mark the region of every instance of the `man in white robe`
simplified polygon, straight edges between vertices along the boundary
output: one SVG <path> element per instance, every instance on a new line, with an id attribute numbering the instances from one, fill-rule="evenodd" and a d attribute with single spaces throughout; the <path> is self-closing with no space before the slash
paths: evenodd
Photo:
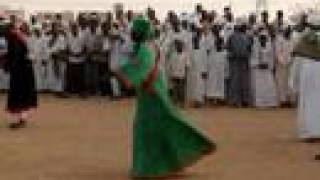
<path id="1" fill-rule="evenodd" d="M 252 97 L 254 106 L 259 108 L 274 107 L 278 107 L 278 101 L 276 89 L 275 81 L 273 73 L 274 63 L 273 54 L 273 50 L 270 40 L 271 42 L 270 36 L 269 38 L 267 34 L 263 34 L 259 36 L 259 40 L 254 42 L 253 49 L 253 54 L 251 60 L 252 72 L 251 77 L 252 75 L 252 86 L 253 90 Z"/>
<path id="2" fill-rule="evenodd" d="M 29 50 L 29 56 L 33 63 L 34 73 L 35 71 L 36 86 L 38 91 L 43 91 L 47 89 L 46 75 L 47 71 L 45 62 L 47 58 L 46 55 L 47 42 L 45 40 L 40 30 L 39 29 L 35 29 L 28 42 Z"/>
<path id="3" fill-rule="evenodd" d="M 227 66 L 227 54 L 224 48 L 224 44 L 222 36 L 221 38 L 218 30 L 215 31 L 215 36 L 214 40 L 211 40 L 214 42 L 214 46 L 211 53 L 210 53 L 208 65 L 208 76 L 206 88 L 206 96 L 209 101 L 215 101 L 211 103 L 217 104 L 222 103 L 225 99 L 225 86 L 226 72 L 225 70 Z"/>
<path id="4" fill-rule="evenodd" d="M 49 67 L 50 85 L 50 90 L 54 92 L 59 96 L 63 95 L 63 94 L 65 87 L 65 82 L 66 62 L 60 57 L 61 53 L 66 50 L 66 40 L 65 36 L 58 32 L 54 24 L 53 26 L 53 31 L 50 37 L 48 48 L 49 54 L 50 54 L 50 58 L 48 66 Z"/>
<path id="5" fill-rule="evenodd" d="M 283 35 L 281 35 L 277 36 L 275 43 L 276 57 L 276 66 L 275 64 L 276 72 L 276 78 L 278 95 L 280 103 L 280 105 L 284 105 L 286 106 L 290 105 L 290 102 L 292 97 L 292 93 L 290 92 L 289 85 L 289 78 L 290 66 L 292 62 L 293 43 L 292 42 L 291 37 L 290 30 L 286 30 Z"/>
<path id="6" fill-rule="evenodd" d="M 177 42 L 182 44 L 183 50 L 184 51 L 188 50 L 187 39 L 183 39 L 185 38 L 185 34 L 184 31 L 182 31 L 179 23 L 175 22 L 173 22 L 171 26 L 172 26 L 172 30 L 169 30 L 167 33 L 166 39 L 165 39 L 163 47 L 164 47 L 166 61 L 165 66 L 165 70 L 168 77 L 169 88 L 171 91 L 173 85 L 171 79 L 172 69 L 172 65 L 178 62 L 176 60 L 177 58 L 177 50 L 176 46 Z"/>
<path id="7" fill-rule="evenodd" d="M 307 140 L 318 139 L 320 138 L 320 113 L 319 109 L 320 95 L 320 64 L 319 62 L 313 62 L 302 64 L 300 76 L 299 94 L 298 117 L 298 134 L 299 138 Z"/>
<path id="8" fill-rule="evenodd" d="M 298 99 L 298 95 L 300 71 L 302 66 L 302 64 L 311 62 L 310 61 L 310 59 L 295 53 L 293 53 L 293 60 L 292 64 L 290 68 L 289 83 L 289 87 L 293 94 L 293 98 L 294 104 L 297 104 Z M 310 32 L 310 28 L 307 28 L 307 15 L 302 13 L 301 18 L 299 24 L 297 24 L 294 33 L 293 31 L 292 37 L 293 45 L 294 49 L 298 48 L 298 46 L 305 36 Z"/>
<path id="9" fill-rule="evenodd" d="M 86 97 L 85 71 L 86 49 L 87 48 L 86 39 L 83 34 L 79 33 L 79 30 L 77 25 L 76 24 L 72 24 L 71 29 L 71 31 L 67 36 L 66 40 L 68 52 L 67 73 L 66 84 L 66 88 L 67 92 L 72 93 L 77 93 L 82 97 Z"/>
<path id="10" fill-rule="evenodd" d="M 207 71 L 206 50 L 204 45 L 203 44 L 201 31 L 197 30 L 194 35 L 193 40 L 193 47 L 191 56 L 191 60 L 190 73 L 188 73 L 187 84 L 187 95 L 189 102 L 193 103 L 195 107 L 201 107 L 205 102 L 205 79 L 204 75 Z"/>
<path id="11" fill-rule="evenodd" d="M 89 31 L 85 37 L 84 35 L 85 41 L 87 54 L 86 65 L 86 77 L 85 75 L 87 90 L 90 94 L 96 94 L 99 86 L 99 78 L 98 71 L 99 67 L 98 62 L 95 61 L 95 56 L 101 47 L 101 39 L 100 41 L 101 33 L 100 28 L 98 28 L 98 23 L 96 19 L 97 18 L 93 16 L 92 18 L 91 16 L 90 22 Z"/>
<path id="12" fill-rule="evenodd" d="M 121 97 L 122 93 L 121 94 L 121 89 L 120 82 L 119 82 L 114 74 L 119 67 L 119 61 L 121 46 L 119 38 L 120 38 L 120 32 L 114 29 L 113 29 L 110 36 L 110 58 L 109 65 L 112 76 L 110 77 L 111 91 L 111 95 L 113 99 L 117 99 Z"/>
<path id="13" fill-rule="evenodd" d="M 312 45 L 315 48 L 319 48 L 319 42 L 314 44 L 314 41 L 306 40 L 302 40 L 299 45 L 294 51 L 297 56 L 301 62 L 297 67 L 298 71 L 296 77 L 298 80 L 296 84 L 298 91 L 298 123 L 297 121 L 298 129 L 298 137 L 307 141 L 308 142 L 313 142 L 320 139 L 320 110 L 319 112 L 320 103 L 320 64 L 319 59 L 320 55 L 319 51 L 310 51 L 309 49 Z M 320 21 L 319 23 L 320 16 L 312 14 L 310 17 L 309 21 L 311 25 L 320 26 Z M 310 29 L 308 36 L 311 35 L 311 36 L 315 35 L 315 38 L 320 39 L 318 34 L 319 30 L 315 29 Z M 319 154 L 317 155 L 315 160 L 320 160 Z"/>

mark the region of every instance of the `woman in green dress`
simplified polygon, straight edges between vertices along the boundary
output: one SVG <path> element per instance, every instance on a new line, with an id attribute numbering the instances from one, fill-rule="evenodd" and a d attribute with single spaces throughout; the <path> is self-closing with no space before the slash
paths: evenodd
<path id="1" fill-rule="evenodd" d="M 133 157 L 131 174 L 133 178 L 141 178 L 164 177 L 171 175 L 195 162 L 203 156 L 211 153 L 216 150 L 216 145 L 204 135 L 191 125 L 187 121 L 170 100 L 168 93 L 164 74 L 159 67 L 159 60 L 157 48 L 153 44 L 151 40 L 153 32 L 153 28 L 150 22 L 143 17 L 137 17 L 133 22 L 131 33 L 131 37 L 133 42 L 132 47 L 133 52 L 131 56 L 120 57 L 120 67 L 117 73 L 120 80 L 129 88 L 134 88 L 138 94 L 137 107 L 133 131 Z"/>

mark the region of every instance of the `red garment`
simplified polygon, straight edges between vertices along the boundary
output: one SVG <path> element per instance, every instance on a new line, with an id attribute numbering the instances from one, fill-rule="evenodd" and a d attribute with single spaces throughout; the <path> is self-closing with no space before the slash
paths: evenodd
<path id="1" fill-rule="evenodd" d="M 143 84 L 143 88 L 149 91 L 153 92 L 155 90 L 152 87 L 152 86 L 157 79 L 158 75 L 159 69 L 160 55 L 160 51 L 158 46 L 154 44 L 154 49 L 155 49 L 157 54 L 155 62 L 155 64 L 152 70 L 148 76 L 146 80 Z"/>

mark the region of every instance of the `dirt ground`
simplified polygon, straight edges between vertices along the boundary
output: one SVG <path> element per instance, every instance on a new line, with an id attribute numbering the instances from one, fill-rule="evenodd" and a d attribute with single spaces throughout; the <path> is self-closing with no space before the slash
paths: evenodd
<path id="1" fill-rule="evenodd" d="M 39 108 L 28 128 L 17 131 L 11 131 L 6 128 L 5 115 L 3 111 L 0 112 L 0 180 L 123 180 L 128 179 L 128 171 L 130 167 L 130 146 L 132 117 L 134 112 L 134 100 L 125 100 L 113 103 L 106 98 L 91 98 L 87 100 L 81 100 L 76 98 L 64 99 L 57 99 L 50 96 L 42 96 Z M 320 151 L 320 144 L 308 144 L 300 142 L 296 139 L 296 131 L 295 110 L 276 110 L 233 109 L 227 108 L 205 108 L 199 110 L 191 109 L 187 112 L 199 127 L 205 130 L 211 138 L 217 142 L 218 146 L 217 153 L 202 160 L 184 172 L 182 176 L 171 179 L 202 180 L 314 180 L 320 177 L 320 162 L 313 161 L 313 155 Z M 0 95 L 0 108 L 4 110 L 5 102 L 5 97 Z"/>

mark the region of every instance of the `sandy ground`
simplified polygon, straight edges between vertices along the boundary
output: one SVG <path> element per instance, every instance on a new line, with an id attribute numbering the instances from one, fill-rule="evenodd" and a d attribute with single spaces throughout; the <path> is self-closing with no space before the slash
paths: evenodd
<path id="1" fill-rule="evenodd" d="M 128 172 L 130 165 L 130 141 L 131 137 L 130 130 L 134 108 L 133 100 L 126 100 L 118 102 L 111 102 L 106 98 L 91 98 L 85 101 L 76 98 L 66 99 L 58 99 L 48 96 L 41 96 L 41 105 L 28 128 L 17 131 L 11 131 L 6 128 L 4 111 L 0 111 L 0 180 L 117 180 L 128 179 Z M 198 110 L 188 110 L 188 114 L 193 118 L 198 126 L 206 131 L 211 138 L 216 141 L 219 147 L 217 153 L 204 159 L 184 172 L 184 176 L 171 179 L 202 180 L 314 180 L 320 177 L 320 162 L 313 161 L 313 154 L 320 151 L 320 144 L 307 144 L 300 142 L 296 139 L 295 110 L 263 110 L 219 108 L 205 108 Z M 5 97 L 0 95 L 0 108 L 3 109 L 5 104 Z"/>

